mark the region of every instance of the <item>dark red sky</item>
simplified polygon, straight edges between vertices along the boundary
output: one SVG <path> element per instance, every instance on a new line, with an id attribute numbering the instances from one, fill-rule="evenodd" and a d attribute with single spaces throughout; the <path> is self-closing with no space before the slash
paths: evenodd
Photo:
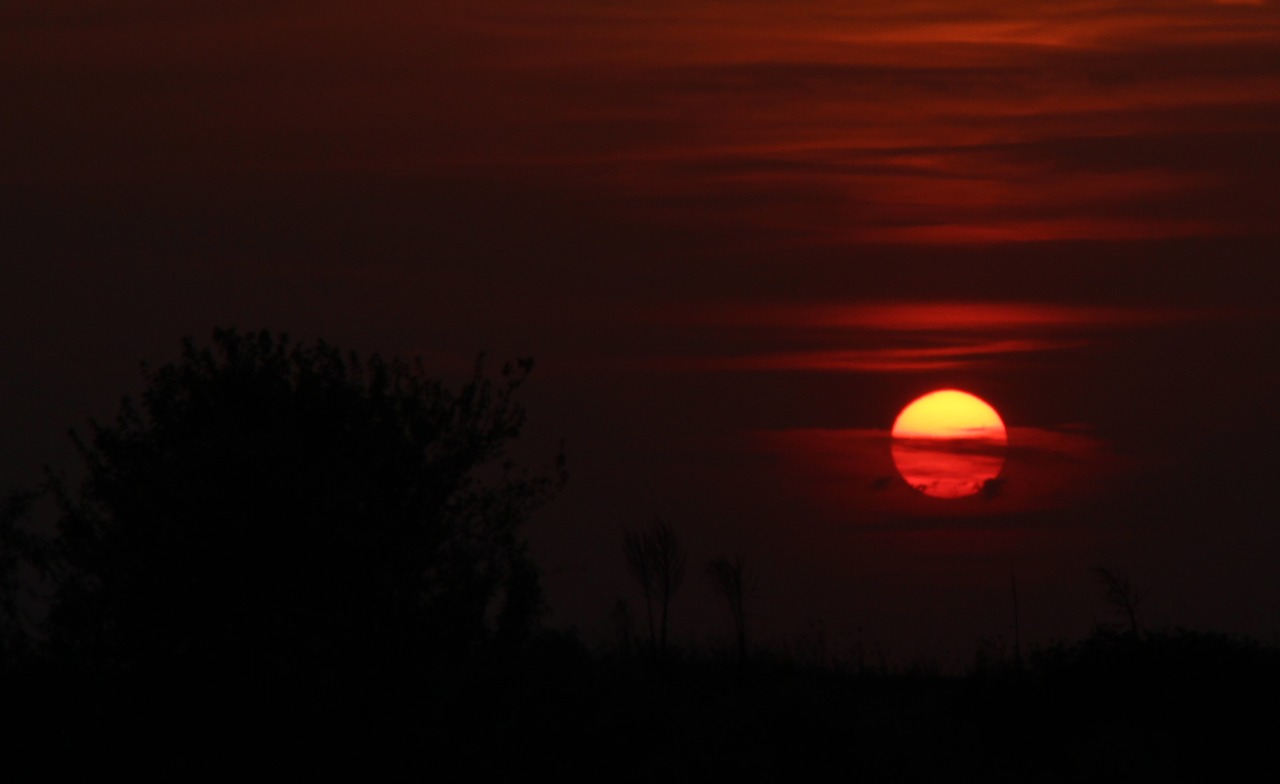
<path id="1" fill-rule="evenodd" d="M 1017 568 L 1027 637 L 1079 635 L 1107 616 L 1087 569 L 1107 564 L 1149 588 L 1148 621 L 1280 636 L 1278 468 L 1280 293 L 1280 9 L 1273 3 L 1151 2 L 834 2 L 563 0 L 224 2 L 199 10 L 157 0 L 13 2 L 0 7 L 0 319 L 0 481 L 30 482 L 43 462 L 67 462 L 65 427 L 110 414 L 120 394 L 138 389 L 137 361 L 172 359 L 181 335 L 207 336 L 214 324 L 273 328 L 358 349 L 423 356 L 451 374 L 476 354 L 535 356 L 527 449 L 539 457 L 565 437 L 572 482 L 530 529 L 558 621 L 602 634 L 612 598 L 635 595 L 622 568 L 621 530 L 664 514 L 680 529 L 695 560 L 741 552 L 760 570 L 759 635 L 790 639 L 822 621 L 835 648 L 861 634 L 896 655 L 961 655 L 979 638 L 1009 634 L 1009 564 Z M 988 501 L 931 502 L 893 481 L 886 436 L 896 412 L 918 393 L 955 385 L 984 396 L 1013 428 L 1004 495 Z M 707 586 L 691 578 L 675 611 L 682 638 L 707 642 L 726 631 Z"/>

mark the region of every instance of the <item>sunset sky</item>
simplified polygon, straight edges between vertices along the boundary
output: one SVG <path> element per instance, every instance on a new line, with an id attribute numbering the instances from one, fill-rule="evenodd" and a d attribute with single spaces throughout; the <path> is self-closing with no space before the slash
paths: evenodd
<path id="1" fill-rule="evenodd" d="M 621 530 L 668 518 L 690 550 L 691 573 L 674 609 L 677 638 L 702 644 L 728 636 L 729 623 L 697 566 L 711 556 L 742 554 L 761 576 L 753 627 L 759 640 L 824 639 L 834 650 L 862 641 L 895 657 L 964 656 L 979 639 L 1011 636 L 1010 571 L 1016 572 L 1025 640 L 1077 637 L 1111 616 L 1088 570 L 1106 565 L 1147 589 L 1146 622 L 1232 631 L 1280 641 L 1280 308 L 1280 7 L 1274 2 L 895 2 L 647 0 L 261 0 L 182 5 L 158 0 L 12 0 L 0 6 L 0 401 L 0 490 L 38 480 L 42 464 L 72 465 L 67 428 L 112 415 L 121 395 L 139 390 L 138 362 L 176 359 L 180 337 L 207 338 L 215 325 L 274 329 L 367 352 L 420 356 L 454 379 L 483 351 L 494 360 L 533 355 L 523 458 L 548 461 L 563 438 L 571 481 L 528 529 L 553 611 L 548 621 L 607 639 L 613 599 L 640 600 L 624 569 Z M 888 432 L 903 405 L 941 387 L 968 390 L 997 408 L 1009 432 L 999 492 L 957 500 L 914 492 L 894 471 Z"/>

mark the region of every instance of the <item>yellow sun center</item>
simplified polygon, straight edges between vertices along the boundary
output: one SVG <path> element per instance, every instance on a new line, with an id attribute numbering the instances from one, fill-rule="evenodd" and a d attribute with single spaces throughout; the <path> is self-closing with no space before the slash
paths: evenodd
<path id="1" fill-rule="evenodd" d="M 1007 433 L 1003 422 L 994 408 L 976 396 L 953 389 L 932 392 L 910 403 L 896 418 L 892 431 L 892 457 L 899 472 L 912 487 L 927 495 L 940 498 L 960 498 L 993 489 L 1003 467 Z"/>
<path id="2" fill-rule="evenodd" d="M 894 438 L 928 438 L 949 439 L 966 438 L 1006 440 L 1006 431 L 1002 420 L 994 408 L 976 396 L 955 389 L 947 389 L 933 392 L 919 398 L 904 408 L 895 421 L 892 432 Z"/>

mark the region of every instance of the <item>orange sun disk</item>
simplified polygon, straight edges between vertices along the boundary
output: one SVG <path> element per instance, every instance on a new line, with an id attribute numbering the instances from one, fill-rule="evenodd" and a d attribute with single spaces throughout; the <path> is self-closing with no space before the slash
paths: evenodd
<path id="1" fill-rule="evenodd" d="M 911 486 L 926 495 L 941 498 L 958 498 L 981 493 L 990 481 L 997 479 L 1003 467 L 1007 433 L 1004 423 L 994 408 L 976 396 L 953 388 L 929 393 L 917 399 L 904 408 L 895 421 L 892 431 L 892 455 L 898 471 Z"/>

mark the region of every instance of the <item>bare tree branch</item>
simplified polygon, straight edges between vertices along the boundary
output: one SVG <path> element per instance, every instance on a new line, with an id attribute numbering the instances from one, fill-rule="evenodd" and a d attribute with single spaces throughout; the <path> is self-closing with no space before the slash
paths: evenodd
<path id="1" fill-rule="evenodd" d="M 667 647 L 668 623 L 671 598 L 683 582 L 687 557 L 679 543 L 674 530 L 667 521 L 659 519 L 646 529 L 624 531 L 624 550 L 630 575 L 640 585 L 645 601 L 650 633 L 650 643 L 655 655 L 664 655 Z M 655 604 L 661 613 L 655 628 Z"/>
<path id="2" fill-rule="evenodd" d="M 1131 630 L 1135 637 L 1139 635 L 1139 628 L 1137 614 L 1138 607 L 1147 595 L 1147 591 L 1139 591 L 1128 576 L 1098 566 L 1091 571 L 1104 587 L 1104 599 L 1123 614 L 1129 622 Z"/>
<path id="3" fill-rule="evenodd" d="M 732 616 L 735 628 L 740 663 L 745 662 L 747 655 L 746 604 L 748 599 L 755 594 L 758 584 L 757 576 L 748 570 L 744 558 L 740 554 L 731 560 L 723 557 L 709 561 L 706 566 L 706 574 L 727 605 Z"/>

